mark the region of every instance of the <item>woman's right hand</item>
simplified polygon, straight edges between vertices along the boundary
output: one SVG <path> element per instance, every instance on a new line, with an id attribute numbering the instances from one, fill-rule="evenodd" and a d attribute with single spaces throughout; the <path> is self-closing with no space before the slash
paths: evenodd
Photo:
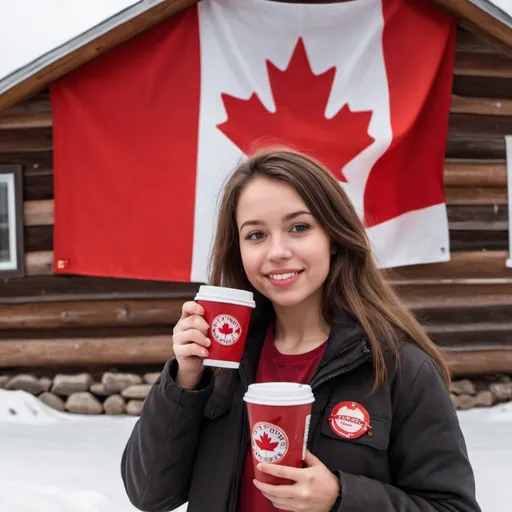
<path id="1" fill-rule="evenodd" d="M 192 389 L 198 384 L 204 371 L 203 360 L 209 353 L 207 349 L 212 342 L 207 338 L 209 326 L 203 317 L 204 311 L 203 307 L 194 301 L 190 301 L 183 304 L 182 309 L 182 314 L 180 319 L 173 329 L 173 349 L 178 365 L 177 384 L 186 389 Z"/>

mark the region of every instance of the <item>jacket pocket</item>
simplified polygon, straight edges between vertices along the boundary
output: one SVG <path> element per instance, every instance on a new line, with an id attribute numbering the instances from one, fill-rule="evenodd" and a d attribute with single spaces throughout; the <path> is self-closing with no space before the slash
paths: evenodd
<path id="1" fill-rule="evenodd" d="M 388 420 L 378 418 L 370 418 L 370 429 L 361 436 L 353 439 L 349 439 L 341 436 L 334 431 L 331 425 L 331 421 L 327 418 L 322 421 L 321 434 L 344 443 L 348 443 L 367 446 L 377 450 L 387 450 L 389 443 L 391 426 Z"/>
<path id="2" fill-rule="evenodd" d="M 338 470 L 349 473 L 385 481 L 389 480 L 389 463 L 387 450 L 390 438 L 390 423 L 385 419 L 370 416 L 370 429 L 361 436 L 352 439 L 346 438 L 336 433 L 328 416 L 323 416 L 319 431 L 313 443 L 313 453 L 331 470 Z"/>

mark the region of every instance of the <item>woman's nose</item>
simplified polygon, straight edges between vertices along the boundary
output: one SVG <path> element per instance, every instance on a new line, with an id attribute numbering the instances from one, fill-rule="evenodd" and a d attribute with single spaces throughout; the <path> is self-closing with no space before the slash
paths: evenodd
<path id="1" fill-rule="evenodd" d="M 288 244 L 281 238 L 277 238 L 272 240 L 268 253 L 268 259 L 276 261 L 290 259 L 292 252 Z"/>

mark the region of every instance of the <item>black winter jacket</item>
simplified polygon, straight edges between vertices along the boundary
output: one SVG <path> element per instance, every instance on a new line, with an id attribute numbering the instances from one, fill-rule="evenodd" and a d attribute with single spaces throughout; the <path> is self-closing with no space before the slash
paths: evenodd
<path id="1" fill-rule="evenodd" d="M 398 367 L 393 366 L 386 384 L 370 395 L 373 378 L 370 349 L 365 334 L 357 322 L 343 314 L 334 323 L 323 360 L 311 380 L 315 397 L 307 447 L 330 469 L 339 475 L 342 493 L 341 504 L 335 508 L 335 512 L 480 512 L 475 496 L 474 478 L 456 413 L 434 363 L 425 353 L 412 343 L 404 342 Z M 184 390 L 175 383 L 177 364 L 175 360 L 168 361 L 159 379 L 152 388 L 122 456 L 121 473 L 129 500 L 139 509 L 148 512 L 161 512 L 173 510 L 188 501 L 188 512 L 234 512 L 238 510 L 238 499 L 244 455 L 249 443 L 246 410 L 242 397 L 255 375 L 266 326 L 250 331 L 239 372 L 230 370 L 219 378 L 207 367 L 197 391 Z M 345 401 L 356 402 L 363 405 L 369 413 L 371 430 L 360 438 L 350 440 L 342 438 L 330 428 L 329 416 L 336 405 Z"/>

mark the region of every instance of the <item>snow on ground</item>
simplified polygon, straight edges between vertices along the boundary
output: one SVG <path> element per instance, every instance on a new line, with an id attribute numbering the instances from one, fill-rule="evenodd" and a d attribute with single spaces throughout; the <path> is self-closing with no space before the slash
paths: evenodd
<path id="1" fill-rule="evenodd" d="M 136 512 L 126 497 L 119 470 L 121 453 L 137 418 L 129 417 L 84 416 L 59 413 L 49 408 L 25 392 L 0 390 L 0 511 L 8 512 Z M 512 403 L 490 409 L 478 409 L 459 413 L 460 419 L 476 474 L 478 496 L 483 512 L 509 512 L 512 492 Z"/>

